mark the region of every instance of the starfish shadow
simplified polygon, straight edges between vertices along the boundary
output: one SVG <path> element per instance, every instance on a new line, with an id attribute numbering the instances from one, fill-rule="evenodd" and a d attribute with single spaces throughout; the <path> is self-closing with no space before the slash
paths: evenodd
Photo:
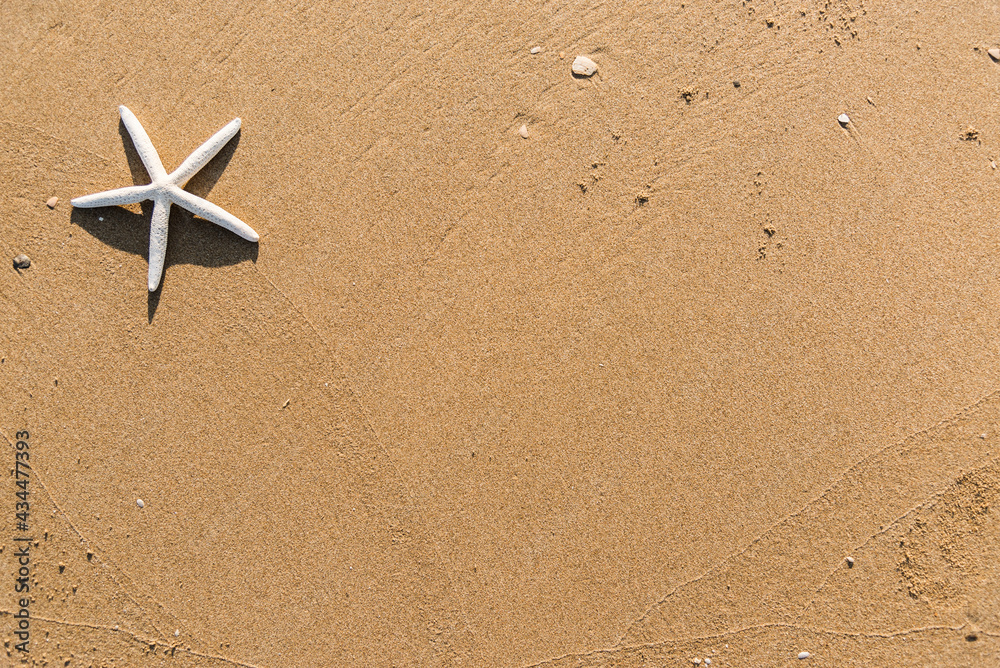
<path id="1" fill-rule="evenodd" d="M 255 263 L 258 256 L 258 244 L 250 244 L 208 221 L 195 220 L 194 215 L 178 206 L 171 206 L 169 222 L 170 234 L 164 267 L 164 277 L 169 266 L 176 264 L 191 264 L 207 267 L 228 266 L 238 264 L 248 259 Z M 148 258 L 149 246 L 149 233 L 153 202 L 144 201 L 139 204 L 142 214 L 124 207 L 73 208 L 70 220 L 104 243 L 120 250 Z M 237 133 L 218 154 L 190 179 L 184 190 L 205 198 L 218 181 L 234 154 L 241 137 L 241 131 Z M 145 185 L 151 181 L 123 121 L 119 121 L 119 130 L 134 185 Z M 152 322 L 163 287 L 162 282 L 159 290 L 148 294 L 148 321 Z"/>

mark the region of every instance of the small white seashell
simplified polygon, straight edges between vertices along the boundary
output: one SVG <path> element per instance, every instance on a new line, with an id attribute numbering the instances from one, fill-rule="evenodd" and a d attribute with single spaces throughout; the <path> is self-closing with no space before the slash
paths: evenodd
<path id="1" fill-rule="evenodd" d="M 537 54 L 541 52 L 543 47 L 537 46 L 530 48 L 530 53 L 533 54 Z"/>
<path id="2" fill-rule="evenodd" d="M 838 116 L 838 121 L 842 126 L 846 126 L 850 123 L 850 119 L 846 113 L 842 113 L 842 114 Z"/>
<path id="3" fill-rule="evenodd" d="M 524 123 L 519 129 L 519 133 L 522 138 L 527 139 L 529 138 L 529 135 L 527 127 Z"/>
<path id="4" fill-rule="evenodd" d="M 573 74 L 590 77 L 597 72 L 598 67 L 596 63 L 590 59 L 584 56 L 577 56 L 572 65 Z"/>
<path id="5" fill-rule="evenodd" d="M 137 506 L 140 508 L 144 508 L 144 502 L 141 498 L 136 500 Z"/>
<path id="6" fill-rule="evenodd" d="M 807 659 L 811 656 L 810 653 L 806 651 L 801 651 L 797 656 L 798 659 Z"/>

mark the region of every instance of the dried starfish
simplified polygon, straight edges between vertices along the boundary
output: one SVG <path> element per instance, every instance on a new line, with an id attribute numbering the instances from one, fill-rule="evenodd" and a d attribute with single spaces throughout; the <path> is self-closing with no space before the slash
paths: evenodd
<path id="1" fill-rule="evenodd" d="M 151 293 L 159 287 L 164 265 L 167 242 L 170 205 L 175 204 L 232 232 L 249 241 L 257 242 L 260 236 L 245 223 L 220 207 L 183 189 L 188 180 L 213 158 L 239 130 L 241 123 L 239 118 L 234 119 L 193 152 L 174 172 L 167 174 L 151 141 L 135 115 L 123 105 L 118 108 L 122 120 L 151 179 L 148 185 L 125 187 L 71 199 L 71 205 L 80 208 L 88 208 L 131 204 L 147 200 L 154 201 L 150 230 L 148 288 Z"/>

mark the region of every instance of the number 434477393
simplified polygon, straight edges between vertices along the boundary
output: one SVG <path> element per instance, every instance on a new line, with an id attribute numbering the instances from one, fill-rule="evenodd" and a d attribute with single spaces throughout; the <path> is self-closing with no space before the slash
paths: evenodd
<path id="1" fill-rule="evenodd" d="M 29 461 L 30 457 L 28 440 L 30 435 L 27 431 L 18 431 L 16 435 L 15 475 L 17 490 L 16 494 L 15 515 L 17 521 L 16 525 L 18 530 L 27 531 L 30 506 L 28 498 L 30 493 L 29 489 L 30 471 Z"/>

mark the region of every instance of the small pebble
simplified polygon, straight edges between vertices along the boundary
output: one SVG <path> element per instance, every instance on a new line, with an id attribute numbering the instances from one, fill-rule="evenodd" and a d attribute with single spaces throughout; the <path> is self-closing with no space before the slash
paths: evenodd
<path id="1" fill-rule="evenodd" d="M 537 46 L 530 48 L 530 53 L 533 54 L 537 54 L 541 52 L 543 47 Z"/>
<path id="2" fill-rule="evenodd" d="M 597 72 L 598 67 L 596 63 L 590 59 L 584 56 L 577 56 L 572 65 L 572 70 L 574 74 L 587 77 L 591 76 Z"/>
<path id="3" fill-rule="evenodd" d="M 527 139 L 529 138 L 529 135 L 527 127 L 524 123 L 519 129 L 519 133 L 522 138 Z"/>
<path id="4" fill-rule="evenodd" d="M 1000 48 L 994 48 L 990 48 L 987 52 L 991 58 L 995 61 L 1000 61 Z"/>
<path id="5" fill-rule="evenodd" d="M 846 559 L 847 566 L 850 568 L 853 568 L 855 562 L 854 558 L 849 556 Z"/>
<path id="6" fill-rule="evenodd" d="M 838 121 L 842 126 L 846 127 L 850 123 L 850 119 L 846 113 L 842 113 L 842 114 L 838 116 Z"/>
<path id="7" fill-rule="evenodd" d="M 180 635 L 180 631 L 179 630 L 175 630 L 175 634 L 174 632 L 175 637 L 178 637 Z"/>
<path id="8" fill-rule="evenodd" d="M 797 656 L 798 659 L 807 659 L 811 656 L 810 653 L 806 651 L 801 651 Z"/>
<path id="9" fill-rule="evenodd" d="M 30 267 L 31 261 L 29 257 L 23 254 L 18 254 L 13 260 L 13 266 L 18 269 L 25 269 Z"/>
<path id="10" fill-rule="evenodd" d="M 701 663 L 701 659 L 699 658 L 695 658 L 691 660 L 694 665 L 700 665 Z"/>
<path id="11" fill-rule="evenodd" d="M 705 660 L 705 664 L 707 665 L 711 665 L 711 660 L 710 658 L 706 658 Z"/>
<path id="12" fill-rule="evenodd" d="M 137 506 L 140 508 L 144 508 L 144 502 L 141 498 L 136 500 Z"/>
<path id="13" fill-rule="evenodd" d="M 741 82 L 738 80 L 734 80 L 732 83 L 735 88 L 740 88 L 741 86 Z"/>
<path id="14" fill-rule="evenodd" d="M 54 196 L 47 200 L 46 204 L 50 209 L 54 209 L 57 204 L 59 200 L 59 198 L 55 196 Z"/>

